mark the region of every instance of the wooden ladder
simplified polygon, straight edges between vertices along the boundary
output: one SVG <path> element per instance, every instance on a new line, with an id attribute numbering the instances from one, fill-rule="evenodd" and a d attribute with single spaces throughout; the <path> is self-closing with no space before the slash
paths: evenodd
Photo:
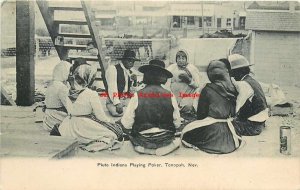
<path id="1" fill-rule="evenodd" d="M 73 4 L 65 4 L 61 2 L 59 4 L 57 1 L 55 5 L 50 4 L 51 2 L 43 0 L 36 0 L 37 4 L 39 8 L 49 33 L 58 55 L 61 60 L 69 60 L 71 62 L 78 57 L 82 57 L 89 61 L 96 61 L 100 64 L 97 70 L 97 73 L 96 81 L 102 81 L 106 91 L 107 89 L 107 84 L 105 76 L 105 72 L 109 64 L 104 61 L 104 56 L 101 49 L 102 45 L 102 40 L 99 34 L 99 30 L 97 26 L 97 22 L 95 18 L 95 13 L 91 10 L 90 2 L 82 0 L 80 1 L 69 1 Z M 86 50 L 86 45 L 69 44 L 59 43 L 60 40 L 64 40 L 66 38 L 74 40 L 79 39 L 89 39 L 94 42 L 95 45 L 98 50 L 98 56 L 69 55 L 70 50 Z M 61 25 L 71 25 L 88 26 L 89 33 L 66 33 L 61 30 Z M 57 12 L 62 13 L 75 13 L 68 18 L 65 16 L 62 18 L 55 18 Z M 72 16 L 79 15 L 80 14 L 84 15 L 84 19 L 74 19 L 70 17 Z"/>

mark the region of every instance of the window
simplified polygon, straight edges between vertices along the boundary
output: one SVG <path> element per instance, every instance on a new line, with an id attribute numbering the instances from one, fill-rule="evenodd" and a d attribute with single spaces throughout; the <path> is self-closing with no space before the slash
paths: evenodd
<path id="1" fill-rule="evenodd" d="M 221 27 L 221 23 L 222 19 L 221 18 L 217 18 L 217 27 L 220 28 Z"/>
<path id="2" fill-rule="evenodd" d="M 173 16 L 173 25 L 172 23 L 173 28 L 180 28 L 180 25 L 181 21 L 180 16 Z"/>
<path id="3" fill-rule="evenodd" d="M 240 17 L 240 25 L 241 27 L 245 27 L 245 17 Z"/>
<path id="4" fill-rule="evenodd" d="M 187 25 L 194 25 L 195 24 L 194 17 L 192 16 L 188 16 L 187 19 Z"/>
<path id="5" fill-rule="evenodd" d="M 239 29 L 243 29 L 241 30 L 245 29 L 245 21 L 246 17 L 241 17 L 240 16 L 238 25 Z"/>
<path id="6" fill-rule="evenodd" d="M 212 26 L 212 17 L 204 17 L 204 21 L 206 24 L 206 26 Z"/>
<path id="7" fill-rule="evenodd" d="M 226 26 L 231 26 L 231 18 L 227 18 Z"/>
<path id="8" fill-rule="evenodd" d="M 202 27 L 202 17 L 199 17 L 199 27 Z"/>
<path id="9" fill-rule="evenodd" d="M 233 18 L 233 28 L 237 27 L 236 26 L 236 18 Z"/>

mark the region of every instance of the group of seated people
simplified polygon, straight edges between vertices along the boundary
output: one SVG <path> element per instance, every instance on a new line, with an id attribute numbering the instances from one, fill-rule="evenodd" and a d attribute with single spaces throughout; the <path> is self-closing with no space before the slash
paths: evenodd
<path id="1" fill-rule="evenodd" d="M 83 58 L 77 58 L 71 67 L 69 63 L 62 61 L 53 70 L 53 80 L 46 91 L 45 103 L 46 107 L 43 125 L 52 135 L 57 135 L 77 138 L 82 148 L 88 151 L 98 151 L 106 149 L 112 150 L 121 148 L 124 140 L 130 139 L 135 151 L 143 154 L 160 155 L 165 155 L 177 149 L 181 143 L 186 147 L 202 150 L 208 153 L 221 154 L 229 153 L 238 149 L 243 141 L 241 137 L 259 135 L 265 126 L 265 122 L 269 116 L 265 95 L 260 85 L 250 74 L 250 65 L 246 58 L 237 54 L 230 55 L 226 58 L 211 61 L 207 68 L 207 75 L 210 82 L 202 88 L 200 71 L 194 65 L 188 62 L 188 53 L 182 49 L 176 53 L 176 63 L 172 64 L 167 68 L 163 60 L 157 59 L 150 60 L 149 64 L 140 66 L 137 70 L 143 74 L 142 85 L 137 85 L 137 76 L 133 68 L 134 62 L 138 61 L 133 50 L 125 50 L 119 64 L 109 66 L 105 73 L 107 84 L 107 100 L 102 104 L 99 94 L 92 88 L 97 71 L 97 67 L 89 63 Z M 188 125 L 182 125 L 186 115 L 194 117 Z M 107 116 L 103 108 L 104 103 L 110 116 Z M 188 94 L 200 94 L 196 99 Z M 186 94 L 185 98 L 182 94 Z"/>

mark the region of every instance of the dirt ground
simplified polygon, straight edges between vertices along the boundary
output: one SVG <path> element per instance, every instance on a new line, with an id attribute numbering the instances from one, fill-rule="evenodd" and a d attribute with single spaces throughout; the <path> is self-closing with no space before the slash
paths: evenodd
<path id="1" fill-rule="evenodd" d="M 221 156 L 226 157 L 287 157 L 279 153 L 279 127 L 287 124 L 292 126 L 292 153 L 289 157 L 300 157 L 300 101 L 299 97 L 300 91 L 300 86 L 281 86 L 281 87 L 285 94 L 288 101 L 293 104 L 294 114 L 285 117 L 275 116 L 270 117 L 267 122 L 267 126 L 261 135 L 254 137 L 244 137 L 245 142 L 246 142 L 244 146 L 235 152 L 227 155 L 213 155 L 191 149 L 188 149 L 182 146 L 172 153 L 167 156 L 168 157 L 217 157 Z M 47 59 L 37 60 L 35 68 L 36 78 L 36 91 L 45 92 L 45 87 L 51 78 L 51 74 L 55 64 L 59 61 L 57 57 L 51 57 Z M 141 157 L 153 157 L 148 155 L 140 155 L 134 151 L 130 142 L 126 141 L 121 149 L 113 151 L 104 151 L 92 153 L 80 150 L 77 153 L 77 157 L 86 157 L 90 158 L 105 157 L 115 157 L 130 158 L 138 156 Z M 12 97 L 15 98 L 15 59 L 11 57 L 0 60 L 2 61 L 1 75 L 1 83 Z M 40 129 L 40 124 L 35 124 L 34 122 L 31 124 Z M 23 118 L 16 116 L 15 119 L 18 120 Z M 13 109 L 19 109 L 17 106 Z M 1 117 L 2 121 L 6 119 Z M 41 135 L 45 135 L 45 133 L 41 133 Z M 266 74 L 272 74 L 271 72 Z M 276 81 L 274 81 L 275 85 Z"/>

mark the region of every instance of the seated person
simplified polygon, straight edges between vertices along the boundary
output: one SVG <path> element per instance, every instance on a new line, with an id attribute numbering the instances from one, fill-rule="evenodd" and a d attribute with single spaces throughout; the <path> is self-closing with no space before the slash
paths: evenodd
<path id="1" fill-rule="evenodd" d="M 120 148 L 123 138 L 122 133 L 123 135 L 122 129 L 108 118 L 105 113 L 103 109 L 97 92 L 92 90 L 88 88 L 88 84 L 93 80 L 97 71 L 95 68 L 87 64 L 80 64 L 80 66 L 75 69 L 74 74 L 74 80 L 73 85 L 69 93 L 67 100 L 67 105 L 68 117 L 65 118 L 61 124 L 58 129 L 60 136 L 72 137 L 77 138 L 83 149 L 90 151 L 97 151 L 107 149 L 113 149 Z M 81 58 L 76 61 L 85 61 L 85 59 Z"/>
<path id="2" fill-rule="evenodd" d="M 236 104 L 237 92 L 230 78 L 228 69 L 224 63 L 220 61 L 211 61 L 207 69 L 207 74 L 210 81 L 202 90 L 201 95 L 199 99 L 197 111 L 197 120 L 185 126 L 182 132 L 182 143 L 188 147 L 199 149 L 208 153 L 221 154 L 230 153 L 236 150 L 241 145 L 241 138 L 236 133 L 230 118 L 234 116 L 236 111 Z"/>
<path id="3" fill-rule="evenodd" d="M 174 64 L 170 65 L 167 69 L 173 74 L 173 78 L 169 80 L 168 85 L 167 83 L 167 89 L 169 85 L 171 91 L 175 94 L 178 105 L 181 110 L 182 116 L 183 117 L 184 117 L 184 113 L 188 113 L 194 111 L 193 104 L 195 98 L 191 97 L 185 97 L 181 94 L 191 94 L 198 93 L 199 95 L 200 79 L 200 73 L 196 67 L 188 62 L 188 54 L 183 50 L 181 50 L 177 52 L 176 57 L 176 64 Z"/>
<path id="4" fill-rule="evenodd" d="M 67 85 L 67 81 L 69 73 L 70 64 L 68 62 L 62 61 L 55 66 L 52 76 L 53 76 L 52 81 L 47 88 L 46 92 L 45 93 L 45 104 L 46 108 L 45 113 L 43 120 L 43 127 L 50 132 L 57 123 L 58 126 L 67 115 L 66 104 L 66 99 L 68 95 L 69 89 Z"/>
<path id="5" fill-rule="evenodd" d="M 78 72 L 79 66 L 84 65 L 88 65 L 89 67 L 92 66 L 94 71 L 96 68 L 96 67 L 88 63 L 87 63 L 86 59 L 82 58 L 83 57 L 79 57 L 74 60 L 74 64 L 70 67 L 70 69 L 68 81 L 71 86 L 71 89 L 74 85 L 74 77 L 76 72 Z M 86 79 L 88 82 L 87 87 L 91 89 L 93 88 L 94 78 L 95 80 L 96 75 L 95 73 L 95 76 L 88 76 L 90 77 Z"/>
<path id="6" fill-rule="evenodd" d="M 141 66 L 138 70 L 144 74 L 143 82 L 145 83 L 145 87 L 133 95 L 121 120 L 121 122 L 124 128 L 124 132 L 128 133 L 135 150 L 140 153 L 158 155 L 164 155 L 169 153 L 179 147 L 180 141 L 175 139 L 176 128 L 180 127 L 181 122 L 179 110 L 176 99 L 171 92 L 163 88 L 161 85 L 166 83 L 167 79 L 172 77 L 172 75 L 169 71 L 165 69 L 165 65 L 163 61 L 159 60 L 151 60 L 148 65 Z"/>
<path id="7" fill-rule="evenodd" d="M 237 81 L 241 81 L 246 84 L 247 89 L 242 90 L 245 91 L 251 91 L 245 102 L 240 108 L 236 119 L 234 119 L 233 123 L 238 134 L 244 136 L 248 136 L 259 135 L 262 131 L 265 126 L 265 121 L 269 118 L 268 112 L 267 103 L 265 95 L 261 86 L 254 78 L 250 76 L 250 65 L 247 59 L 243 56 L 236 54 L 232 54 L 234 55 L 229 55 L 228 60 L 230 64 L 231 68 L 231 76 Z"/>
<path id="8" fill-rule="evenodd" d="M 95 42 L 91 41 L 87 43 L 87 47 L 86 49 L 89 56 L 98 56 L 98 49 L 96 47 Z M 99 90 L 104 89 L 104 87 L 102 81 L 96 80 L 94 80 L 92 84 L 91 83 L 89 88 L 95 90 Z M 87 63 L 94 67 L 98 68 L 96 69 L 101 69 L 100 65 L 98 61 L 88 61 Z M 96 74 L 96 78 L 101 78 L 100 72 L 97 72 Z M 103 61 L 107 61 L 109 60 L 105 59 L 107 57 L 104 57 L 105 60 Z"/>
<path id="9" fill-rule="evenodd" d="M 86 49 L 90 56 L 97 56 L 98 54 L 98 49 L 96 47 L 95 43 L 92 41 L 91 41 L 87 43 L 87 45 Z"/>
<path id="10" fill-rule="evenodd" d="M 140 60 L 135 58 L 135 54 L 134 51 L 130 50 L 125 50 L 122 58 L 120 58 L 121 62 L 120 64 L 114 65 L 110 65 L 107 70 L 106 73 L 106 78 L 108 87 L 108 98 L 106 104 L 108 110 L 112 116 L 118 117 L 123 115 L 123 107 L 125 107 L 128 103 L 130 98 L 130 94 L 134 83 L 136 83 L 137 79 L 137 77 L 132 71 L 132 67 L 134 66 L 134 62 Z"/>

